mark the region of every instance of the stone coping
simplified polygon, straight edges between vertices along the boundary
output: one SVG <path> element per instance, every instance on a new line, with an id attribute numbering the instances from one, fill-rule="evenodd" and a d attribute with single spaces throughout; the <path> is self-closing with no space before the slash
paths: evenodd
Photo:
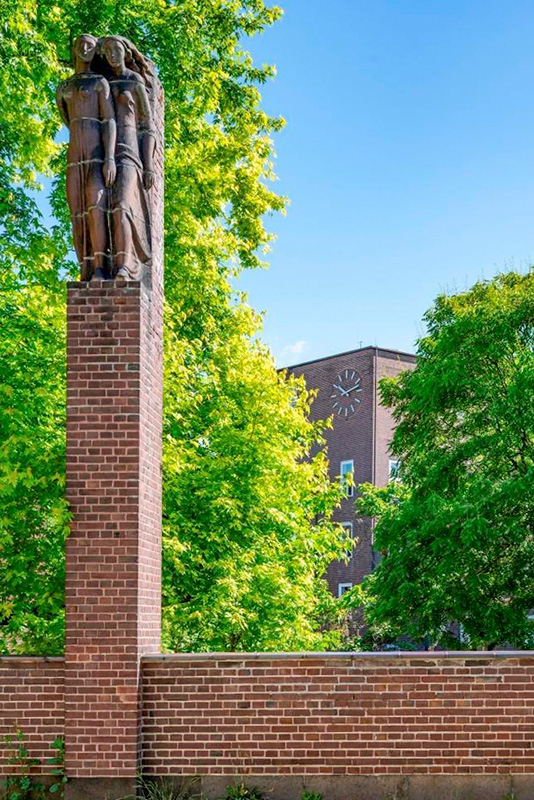
<path id="1" fill-rule="evenodd" d="M 93 278 L 89 281 L 67 281 L 67 289 L 94 289 L 123 288 L 140 288 L 142 285 L 142 281 L 138 280 L 131 280 L 124 278 L 107 279 Z"/>
<path id="2" fill-rule="evenodd" d="M 43 663 L 64 663 L 65 659 L 64 656 L 57 656 L 13 655 L 0 655 L 0 664 L 5 663 L 13 664 L 18 662 L 34 664 Z"/>
<path id="3" fill-rule="evenodd" d="M 281 660 L 355 660 L 393 660 L 425 659 L 430 660 L 453 659 L 510 659 L 527 658 L 534 659 L 534 650 L 470 651 L 398 651 L 330 652 L 295 652 L 291 653 L 263 652 L 219 652 L 163 654 L 147 655 L 141 658 L 143 662 L 172 661 L 206 661 Z"/>
<path id="4" fill-rule="evenodd" d="M 483 659 L 487 660 L 506 659 L 534 659 L 534 650 L 468 651 L 400 651 L 395 651 L 297 652 L 220 652 L 157 654 L 146 655 L 141 658 L 141 662 L 176 661 L 232 661 L 255 660 L 259 661 L 290 660 L 378 660 L 425 659 L 429 660 L 454 659 Z M 47 663 L 64 663 L 64 656 L 0 655 L 0 663 L 15 664 L 19 662 L 32 664 Z"/>

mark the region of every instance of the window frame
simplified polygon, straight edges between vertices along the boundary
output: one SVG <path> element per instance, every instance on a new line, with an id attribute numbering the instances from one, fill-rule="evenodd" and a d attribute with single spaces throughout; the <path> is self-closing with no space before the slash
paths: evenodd
<path id="1" fill-rule="evenodd" d="M 345 486 L 346 493 L 346 497 L 350 498 L 354 497 L 354 459 L 347 459 L 340 462 L 340 480 L 341 484 Z M 345 475 L 349 474 L 349 472 L 352 476 L 352 481 L 350 484 L 345 481 Z M 343 467 L 346 465 L 350 465 L 350 470 L 343 471 Z"/>
<path id="2" fill-rule="evenodd" d="M 348 521 L 344 521 L 340 523 L 344 529 L 350 530 L 350 538 L 353 543 L 354 537 L 354 523 L 348 519 Z M 346 551 L 346 557 L 350 560 L 352 559 L 354 552 L 354 546 L 352 546 L 351 549 Z"/>
<path id="3" fill-rule="evenodd" d="M 388 458 L 388 482 L 399 482 L 400 480 L 399 472 L 401 464 L 401 460 L 398 458 Z M 395 465 L 393 469 L 392 470 L 392 465 Z"/>
<path id="4" fill-rule="evenodd" d="M 351 582 L 338 582 L 337 591 L 337 595 L 338 599 L 342 597 L 344 593 L 351 590 L 353 588 L 354 584 Z"/>

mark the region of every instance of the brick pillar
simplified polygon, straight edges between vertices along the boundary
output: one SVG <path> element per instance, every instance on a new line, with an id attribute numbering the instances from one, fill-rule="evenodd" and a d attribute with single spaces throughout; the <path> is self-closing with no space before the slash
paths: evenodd
<path id="1" fill-rule="evenodd" d="M 140 757 L 140 660 L 143 655 L 160 652 L 161 564 L 161 444 L 163 292 L 162 287 L 162 148 L 159 142 L 156 161 L 156 179 L 153 191 L 153 271 L 142 282 L 100 281 L 69 283 L 67 313 L 68 332 L 67 463 L 67 493 L 73 515 L 66 555 L 66 648 L 65 725 L 67 798 L 117 798 L 134 792 Z"/>

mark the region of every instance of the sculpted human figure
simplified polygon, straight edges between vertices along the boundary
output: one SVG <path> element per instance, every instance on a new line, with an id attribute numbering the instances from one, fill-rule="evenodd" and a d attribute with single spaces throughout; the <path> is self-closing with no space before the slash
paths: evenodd
<path id="1" fill-rule="evenodd" d="M 113 276 L 136 280 L 141 278 L 143 266 L 151 266 L 151 224 L 149 191 L 153 184 L 153 157 L 155 145 L 155 135 L 152 112 L 148 94 L 149 63 L 128 40 L 117 36 L 108 36 L 100 40 L 101 54 L 109 66 L 108 78 L 114 105 L 117 127 L 117 135 L 115 153 L 117 174 L 110 191 L 112 252 L 113 258 Z"/>
<path id="2" fill-rule="evenodd" d="M 110 254 L 110 238 L 108 214 L 108 188 L 115 182 L 116 170 L 114 157 L 116 138 L 115 113 L 108 82 L 103 76 L 92 71 L 91 64 L 96 53 L 98 44 L 95 37 L 86 34 L 77 38 L 74 46 L 75 74 L 59 85 L 57 92 L 57 102 L 60 113 L 70 132 L 67 161 L 66 191 L 72 219 L 74 246 L 80 263 L 82 280 L 108 277 L 108 262 Z"/>

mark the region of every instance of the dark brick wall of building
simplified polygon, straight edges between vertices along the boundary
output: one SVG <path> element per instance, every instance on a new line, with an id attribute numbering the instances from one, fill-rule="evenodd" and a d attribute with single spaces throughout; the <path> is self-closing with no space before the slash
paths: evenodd
<path id="1" fill-rule="evenodd" d="M 389 464 L 389 446 L 393 430 L 393 421 L 389 410 L 379 403 L 378 380 L 387 375 L 394 376 L 402 370 L 412 368 L 416 359 L 411 355 L 372 347 L 368 347 L 290 367 L 289 371 L 296 375 L 303 375 L 309 388 L 318 389 L 318 395 L 313 405 L 311 415 L 313 419 L 324 419 L 333 415 L 333 428 L 326 432 L 331 477 L 339 475 L 341 461 L 354 460 L 354 484 L 372 482 L 381 485 L 387 484 Z M 343 499 L 341 509 L 335 512 L 334 519 L 339 522 L 351 522 L 357 543 L 349 563 L 335 562 L 329 568 L 327 577 L 333 593 L 337 595 L 339 584 L 358 584 L 373 568 L 376 558 L 373 549 L 373 526 L 371 520 L 359 517 L 355 512 L 354 497 Z M 362 391 L 358 396 L 361 400 L 354 413 L 346 417 L 337 413 L 333 405 L 336 401 L 334 384 L 339 383 L 338 378 L 345 375 L 348 369 L 350 376 L 354 370 L 360 378 Z"/>
<path id="2" fill-rule="evenodd" d="M 389 475 L 390 445 L 394 431 L 394 421 L 389 409 L 381 404 L 378 389 L 375 400 L 375 410 L 376 419 L 375 430 L 375 472 L 373 482 L 380 487 L 387 484 Z M 377 389 L 380 380 L 385 377 L 396 377 L 403 371 L 413 368 L 416 358 L 386 350 L 377 350 L 376 357 Z"/>

